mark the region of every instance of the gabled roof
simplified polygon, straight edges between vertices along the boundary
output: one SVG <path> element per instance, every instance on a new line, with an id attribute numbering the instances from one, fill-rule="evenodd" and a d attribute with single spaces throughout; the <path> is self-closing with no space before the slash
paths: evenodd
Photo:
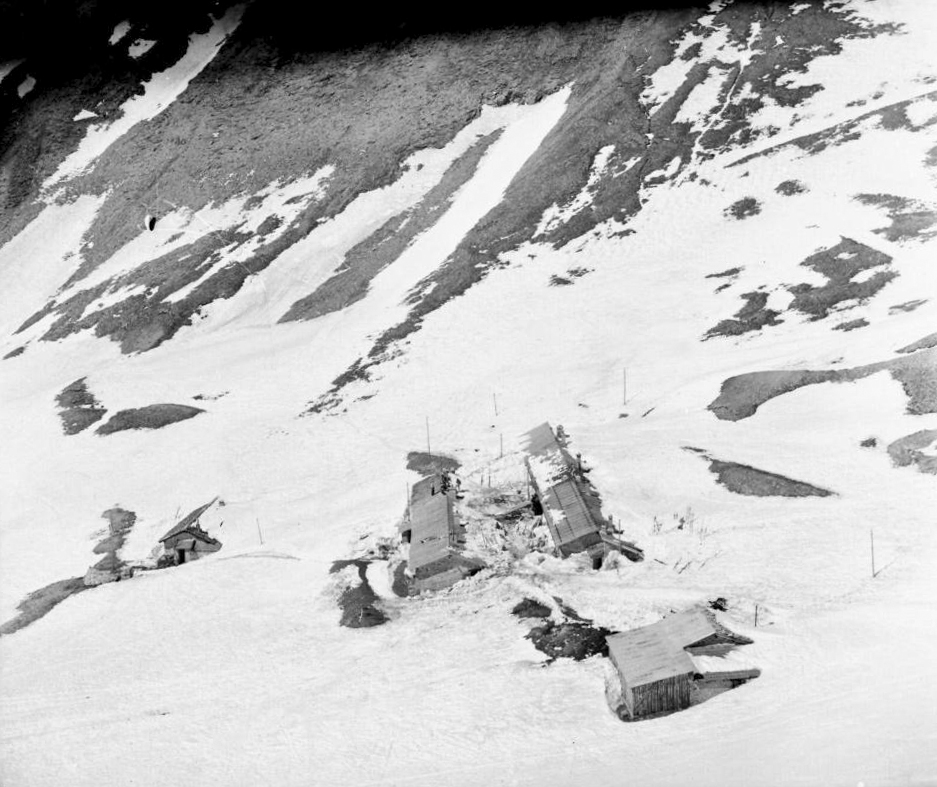
<path id="1" fill-rule="evenodd" d="M 197 508 L 191 512 L 165 534 L 159 541 L 163 542 L 176 535 L 182 532 L 197 529 L 198 532 L 193 532 L 193 535 L 197 535 L 204 540 L 215 541 L 198 527 L 198 521 L 201 515 L 212 505 L 218 500 L 217 496 L 208 503 Z"/>
<path id="2" fill-rule="evenodd" d="M 699 672 L 693 657 L 686 649 L 704 642 L 723 642 L 735 644 L 749 644 L 753 640 L 733 633 L 717 622 L 712 612 L 703 608 L 696 608 L 671 615 L 653 624 L 613 635 L 607 638 L 610 656 L 627 684 L 632 688 L 668 678 Z"/>
<path id="3" fill-rule="evenodd" d="M 548 525 L 555 544 L 561 546 L 598 531 L 601 516 L 597 500 L 584 485 L 574 479 L 567 479 L 542 491 L 542 502 L 545 511 L 549 513 Z"/>
<path id="4" fill-rule="evenodd" d="M 600 531 L 604 521 L 599 500 L 591 486 L 577 471 L 577 464 L 566 449 L 557 439 L 550 423 L 543 423 L 525 434 L 526 463 L 532 479 L 539 493 L 554 544 L 559 547 Z"/>
<path id="5" fill-rule="evenodd" d="M 409 567 L 414 571 L 423 566 L 430 564 L 451 554 L 450 547 L 457 546 L 459 529 L 456 523 L 451 498 L 446 494 L 438 493 L 424 498 L 411 507 L 411 535 L 409 559 Z"/>
<path id="6" fill-rule="evenodd" d="M 550 424 L 546 422 L 531 430 L 524 435 L 524 449 L 528 456 L 527 463 L 532 475 L 540 485 L 549 486 L 569 476 L 574 466 L 574 461 L 565 448 L 558 441 Z"/>

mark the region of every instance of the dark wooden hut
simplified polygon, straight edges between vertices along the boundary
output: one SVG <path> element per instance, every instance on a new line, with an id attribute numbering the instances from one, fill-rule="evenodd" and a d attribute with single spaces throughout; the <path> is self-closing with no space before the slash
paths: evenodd
<path id="1" fill-rule="evenodd" d="M 610 658 L 621 679 L 621 702 L 616 710 L 621 718 L 631 720 L 651 717 L 683 709 L 737 686 L 759 675 L 760 671 L 737 654 L 737 645 L 751 644 L 751 639 L 731 632 L 717 621 L 711 610 L 696 608 L 671 615 L 654 624 L 613 635 L 607 638 Z"/>
<path id="2" fill-rule="evenodd" d="M 217 497 L 208 503 L 195 509 L 185 517 L 165 534 L 160 540 L 166 554 L 172 557 L 174 563 L 178 565 L 197 559 L 206 554 L 218 551 L 222 546 L 221 542 L 209 535 L 199 524 L 199 518 L 216 502 Z"/>

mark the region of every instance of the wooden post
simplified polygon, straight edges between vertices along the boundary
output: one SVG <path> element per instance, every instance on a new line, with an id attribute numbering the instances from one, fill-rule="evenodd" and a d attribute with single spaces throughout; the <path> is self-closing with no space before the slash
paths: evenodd
<path id="1" fill-rule="evenodd" d="M 758 604 L 755 604 L 755 614 L 754 627 L 758 627 L 758 615 L 759 609 Z"/>
<path id="2" fill-rule="evenodd" d="M 872 529 L 870 529 L 871 562 L 872 576 L 874 578 L 876 575 L 875 569 L 874 548 L 874 533 Z"/>
<path id="3" fill-rule="evenodd" d="M 427 415 L 426 417 L 426 427 L 427 449 L 427 453 L 430 457 L 432 456 L 431 451 L 430 443 L 429 420 Z"/>
<path id="4" fill-rule="evenodd" d="M 259 523 L 259 518 L 255 517 L 255 519 L 258 531 L 260 543 L 262 545 L 264 544 L 261 527 Z"/>
<path id="5" fill-rule="evenodd" d="M 627 404 L 627 373 L 626 368 L 623 368 L 623 404 Z"/>
<path id="6" fill-rule="evenodd" d="M 499 413 L 498 410 L 496 394 L 494 393 L 492 394 L 493 398 L 494 410 L 496 417 Z"/>
<path id="7" fill-rule="evenodd" d="M 503 458 L 503 433 L 501 433 L 500 438 L 500 458 Z"/>

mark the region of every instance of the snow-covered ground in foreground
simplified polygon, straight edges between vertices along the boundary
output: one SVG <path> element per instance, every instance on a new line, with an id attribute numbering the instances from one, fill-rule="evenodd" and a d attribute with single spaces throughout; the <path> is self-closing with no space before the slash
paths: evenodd
<path id="1" fill-rule="evenodd" d="M 812 385 L 769 401 L 745 421 L 721 422 L 705 409 L 727 376 L 762 369 L 843 368 L 885 359 L 935 329 L 934 239 L 890 242 L 870 230 L 888 224 L 882 210 L 851 199 L 857 192 L 926 197 L 935 174 L 920 164 L 935 140 L 932 131 L 864 129 L 860 138 L 811 156 L 793 147 L 727 170 L 718 158 L 700 166 L 700 181 L 652 188 L 629 237 L 601 231 L 559 250 L 532 243 L 512 254 L 508 266 L 428 317 L 403 354 L 349 390 L 348 411 L 335 416 L 296 417 L 368 344 L 369 335 L 400 313 L 399 298 L 493 201 L 565 109 L 565 91 L 491 126 L 506 129 L 439 221 L 449 234 L 426 232 L 353 309 L 306 323 L 272 324 L 268 302 L 242 294 L 210 308 L 206 320 L 145 355 L 121 356 L 114 344 L 83 335 L 55 344 L 37 342 L 20 358 L 0 362 L 0 621 L 28 591 L 86 571 L 107 509 L 119 504 L 139 514 L 121 555 L 144 558 L 179 514 L 221 495 L 203 523 L 225 546 L 203 561 L 87 591 L 0 642 L 0 780 L 2 784 L 407 785 L 920 785 L 937 783 L 937 684 L 930 676 L 937 631 L 935 478 L 890 464 L 884 444 L 937 423 L 937 416 L 908 416 L 902 386 L 884 372 L 850 384 Z M 645 562 L 592 573 L 580 561 L 528 556 L 507 577 L 484 572 L 446 592 L 419 599 L 392 599 L 380 563 L 367 572 L 393 619 L 379 629 L 340 629 L 330 565 L 393 533 L 406 503 L 406 452 L 423 448 L 428 417 L 433 448 L 459 457 L 468 487 L 487 468 L 501 487 L 521 481 L 520 435 L 544 420 L 561 423 L 590 464 L 606 510 L 647 553 Z M 731 599 L 730 626 L 756 640 L 745 652 L 763 673 L 752 683 L 678 715 L 630 725 L 619 722 L 606 705 L 607 660 L 545 664 L 509 610 L 524 596 L 558 596 L 601 625 L 619 629 L 651 622 L 669 610 L 721 595 Z M 819 280 L 798 262 L 845 235 L 892 255 L 899 276 L 868 303 L 816 323 L 792 312 L 758 334 L 700 342 L 703 332 L 742 307 L 741 293 Z M 68 258 L 98 206 L 85 198 L 36 219 L 73 229 L 59 237 L 35 224 L 3 249 L 0 315 L 24 298 L 23 278 L 52 291 L 78 264 Z M 208 413 L 157 431 L 63 436 L 53 400 L 62 387 L 81 376 L 109 412 L 156 402 L 199 403 Z M 745 498 L 724 490 L 687 446 L 833 490 L 830 498 Z M 298 257 L 279 260 L 263 275 L 285 303 L 288 279 L 304 269 Z M 338 218 L 309 236 L 348 247 L 364 236 Z M 725 218 L 724 208 L 747 195 L 762 202 L 761 213 L 741 221 Z M 586 264 L 592 271 L 569 287 L 548 287 L 549 277 Z M 773 189 L 785 179 L 799 179 L 809 191 L 786 198 Z M 676 530 L 672 515 L 691 506 L 694 531 Z M 396 204 L 411 204 L 433 184 L 414 182 Z M 726 291 L 706 274 L 742 267 Z M 830 330 L 840 319 L 867 318 L 859 333 Z M 869 529 L 874 529 L 879 577 L 869 577 Z M 918 309 L 891 314 L 890 305 L 927 298 Z M 628 403 L 622 404 L 622 368 L 628 371 Z"/>

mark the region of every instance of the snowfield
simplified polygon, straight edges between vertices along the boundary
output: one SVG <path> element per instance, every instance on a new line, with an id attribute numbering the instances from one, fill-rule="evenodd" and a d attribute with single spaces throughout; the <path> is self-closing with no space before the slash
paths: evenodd
<path id="1" fill-rule="evenodd" d="M 893 358 L 937 325 L 936 238 L 923 232 L 887 239 L 888 207 L 856 200 L 856 194 L 890 194 L 935 205 L 937 198 L 935 99 L 937 20 L 931 8 L 908 0 L 854 1 L 855 10 L 907 25 L 906 35 L 849 41 L 820 67 L 824 86 L 794 118 L 781 109 L 757 120 L 784 129 L 777 138 L 706 160 L 645 190 L 628 235 L 615 220 L 560 248 L 532 241 L 503 256 L 504 266 L 436 311 L 365 379 L 347 385 L 334 411 L 305 412 L 382 332 L 406 316 L 405 298 L 494 206 L 567 109 L 569 86 L 534 104 L 487 107 L 447 147 L 414 153 L 407 173 L 316 228 L 230 298 L 213 302 L 193 325 L 149 352 L 122 356 L 117 344 L 84 332 L 59 342 L 33 341 L 24 354 L 0 362 L 0 623 L 32 590 L 86 572 L 106 523 L 100 514 L 117 504 L 138 514 L 119 556 L 143 562 L 179 517 L 219 495 L 201 523 L 224 547 L 200 561 L 86 591 L 0 641 L 0 782 L 6 787 L 57 785 L 477 785 L 937 785 L 937 681 L 932 676 L 937 629 L 937 479 L 913 467 L 894 467 L 885 447 L 900 437 L 937 426 L 937 411 L 909 415 L 907 392 L 886 370 L 853 382 L 811 384 L 769 400 L 748 419 L 721 421 L 708 408 L 726 378 L 754 371 L 849 368 Z M 381 561 L 366 573 L 391 620 L 378 628 L 342 629 L 331 565 L 395 536 L 416 474 L 406 470 L 406 453 L 426 449 L 426 421 L 433 450 L 458 458 L 470 494 L 524 490 L 522 434 L 545 420 L 565 426 L 609 512 L 647 558 L 593 572 L 583 560 L 532 554 L 423 598 L 397 598 Z M 605 700 L 615 672 L 605 658 L 547 663 L 510 609 L 525 596 L 548 602 L 554 596 L 613 631 L 650 623 L 672 610 L 726 596 L 730 628 L 755 640 L 744 654 L 763 674 L 744 686 L 672 716 L 630 724 L 619 721 Z M 77 271 L 83 237 L 103 199 L 87 195 L 48 206 L 0 251 L 0 356 L 42 333 L 48 322 L 11 334 Z M 375 278 L 362 301 L 309 322 L 276 323 L 287 307 L 330 275 L 347 250 L 429 191 L 476 137 L 502 131 L 432 226 Z M 790 287 L 827 281 L 800 262 L 846 237 L 886 254 L 897 276 L 866 302 L 841 302 L 823 320 L 792 310 Z M 163 402 L 197 405 L 207 413 L 157 430 L 63 434 L 54 396 L 81 377 L 108 413 Z M 139 98 L 146 108 L 89 134 L 48 186 L 91 167 L 112 141 L 176 97 L 238 23 L 238 8 L 192 44 L 171 87 Z M 260 215 L 238 200 L 193 214 L 179 208 L 90 274 L 99 283 L 183 242 L 174 235 L 258 224 Z M 717 484 L 706 459 L 686 447 L 831 490 L 831 497 L 744 497 Z M 870 120 L 820 150 L 779 144 L 918 95 L 900 128 Z M 257 199 L 282 216 L 328 191 L 330 170 L 271 184 Z M 740 311 L 749 292 L 767 292 L 781 322 L 736 336 L 702 339 L 710 328 Z M 591 188 L 607 171 L 610 149 L 599 152 L 572 209 L 555 206 L 539 219 L 542 228 L 566 221 L 591 201 Z M 688 65 L 677 59 L 647 83 L 651 107 L 677 91 Z M 715 69 L 682 109 L 705 126 L 705 109 L 720 100 Z M 702 39 L 703 56 L 722 41 L 705 25 L 679 43 L 678 53 Z M 727 209 L 751 196 L 760 212 L 738 220 Z M 878 103 L 849 107 L 887 81 Z M 549 280 L 585 267 L 566 287 Z M 800 194 L 779 193 L 785 180 L 803 184 Z M 868 325 L 848 332 L 834 326 L 860 318 Z M 871 577 L 870 531 L 878 574 Z"/>

